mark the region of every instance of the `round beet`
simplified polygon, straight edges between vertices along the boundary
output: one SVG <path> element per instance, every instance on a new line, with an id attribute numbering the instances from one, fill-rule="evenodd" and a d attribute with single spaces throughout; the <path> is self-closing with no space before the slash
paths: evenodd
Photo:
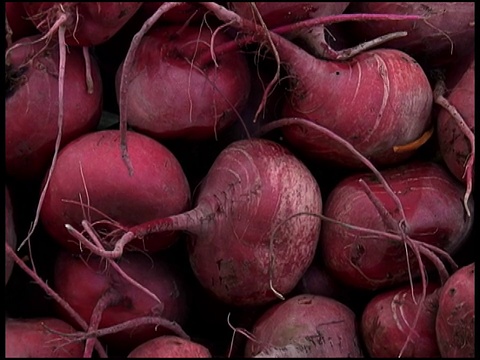
<path id="1" fill-rule="evenodd" d="M 214 62 L 210 56 L 210 45 L 213 40 L 216 45 L 230 41 L 229 37 L 220 31 L 213 38 L 211 30 L 206 27 L 172 25 L 158 27 L 151 30 L 143 37 L 136 52 L 130 75 L 131 81 L 127 84 L 126 103 L 128 124 L 137 130 L 159 139 L 185 138 L 199 140 L 212 139 L 224 129 L 239 119 L 239 113 L 245 105 L 250 91 L 250 71 L 244 55 L 239 50 L 219 55 Z M 122 79 L 124 63 L 119 68 L 116 79 L 117 99 L 121 103 L 120 88 Z M 198 58 L 205 58 L 205 54 L 210 58 L 204 63 L 199 63 Z"/>
<path id="2" fill-rule="evenodd" d="M 166 147 L 149 137 L 133 132 L 128 132 L 129 150 L 134 173 L 131 175 L 122 159 L 120 151 L 120 130 L 105 130 L 87 134 L 70 143 L 61 151 L 47 191 L 41 213 L 41 219 L 45 228 L 51 236 L 69 250 L 78 252 L 81 248 L 65 228 L 65 224 L 69 224 L 78 230 L 82 231 L 81 221 L 100 222 L 95 228 L 99 234 L 106 237 L 104 246 L 109 247 L 107 233 L 119 228 L 128 227 L 161 217 L 177 214 L 187 210 L 190 202 L 190 192 L 189 185 L 180 163 Z M 178 233 L 169 232 L 140 238 L 131 245 L 136 248 L 153 252 L 167 247 L 178 238 Z M 112 227 L 101 223 L 101 221 L 115 219 L 117 224 Z"/>
<path id="3" fill-rule="evenodd" d="M 135 325 L 121 330 L 111 331 L 100 338 L 102 342 L 115 349 L 129 352 L 146 341 L 159 336 L 169 334 L 175 334 L 175 330 L 186 321 L 188 314 L 187 294 L 183 279 L 179 272 L 163 257 L 150 257 L 146 254 L 136 253 L 125 254 L 117 263 L 119 267 L 128 277 L 142 286 L 156 296 L 160 303 L 144 291 L 129 281 L 103 259 L 96 256 L 75 256 L 64 251 L 59 253 L 55 263 L 53 285 L 54 290 L 76 311 L 83 320 L 91 326 L 98 321 L 98 330 L 122 324 L 128 321 L 138 321 Z M 162 317 L 170 326 L 155 322 L 146 323 L 139 320 L 146 317 L 157 318 Z M 73 325 L 77 326 L 76 322 L 66 313 L 64 308 L 58 307 L 58 314 Z M 97 330 L 95 325 L 92 330 Z"/>
<path id="4" fill-rule="evenodd" d="M 47 45 L 44 41 L 32 43 L 41 37 L 37 35 L 21 39 L 13 44 L 19 46 L 11 50 L 6 60 L 6 92 L 5 145 L 7 174 L 20 179 L 37 179 L 43 176 L 52 159 L 55 147 L 55 143 L 59 129 L 58 123 L 59 111 L 59 46 L 52 41 Z M 85 78 L 85 62 L 82 50 L 72 47 L 66 54 L 63 94 L 63 108 L 62 145 L 94 129 L 100 119 L 102 108 L 103 89 L 99 70 L 94 58 L 90 57 L 93 86 L 89 94 Z"/>
<path id="5" fill-rule="evenodd" d="M 437 164 L 428 162 L 412 162 L 404 165 L 384 170 L 382 174 L 401 203 L 406 221 L 402 224 L 400 211 L 383 185 L 370 174 L 356 174 L 343 179 L 330 193 L 325 203 L 324 215 L 340 223 L 324 222 L 320 239 L 320 254 L 329 272 L 339 280 L 353 287 L 364 289 L 378 289 L 407 282 L 410 274 L 415 277 L 421 274 L 417 258 L 414 254 L 412 247 L 408 246 L 408 262 L 406 252 L 406 242 L 401 238 L 403 228 L 404 235 L 416 241 L 414 248 L 419 249 L 426 245 L 428 249 L 421 254 L 425 267 L 430 270 L 435 269 L 429 260 L 440 260 L 436 257 L 428 254 L 438 248 L 450 255 L 454 254 L 466 241 L 473 226 L 473 218 L 465 215 L 462 201 L 464 189 L 445 169 Z M 360 181 L 361 179 L 371 192 L 371 197 Z M 366 231 L 347 227 L 349 225 L 360 227 Z M 469 201 L 469 207 L 473 210 L 473 201 Z M 396 235 L 397 239 L 392 239 L 389 235 Z M 374 201 L 379 203 L 378 208 Z"/>

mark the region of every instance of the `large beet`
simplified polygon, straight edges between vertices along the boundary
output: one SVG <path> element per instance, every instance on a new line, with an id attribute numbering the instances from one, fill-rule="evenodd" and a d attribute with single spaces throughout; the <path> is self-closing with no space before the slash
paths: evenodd
<path id="1" fill-rule="evenodd" d="M 232 40 L 221 31 L 213 38 L 212 33 L 207 27 L 172 25 L 166 25 L 150 30 L 142 39 L 136 52 L 126 92 L 127 99 L 126 106 L 128 123 L 138 131 L 159 139 L 172 139 L 185 138 L 198 140 L 213 139 L 235 121 L 240 121 L 239 115 L 246 103 L 250 92 L 250 71 L 244 54 L 238 50 L 219 55 L 214 61 L 211 59 L 209 46 L 213 39 L 216 45 Z M 122 101 L 120 90 L 123 72 L 124 61 L 117 71 L 116 86 L 118 103 Z M 206 54 L 210 57 L 205 63 L 199 63 L 198 59 Z"/>
<path id="2" fill-rule="evenodd" d="M 324 215 L 340 222 L 366 228 L 381 233 L 363 232 L 356 229 L 350 229 L 342 225 L 328 222 L 324 223 L 320 240 L 320 255 L 325 262 L 327 268 L 335 277 L 352 286 L 367 289 L 376 289 L 408 282 L 410 269 L 414 277 L 420 275 L 417 260 L 409 247 L 409 263 L 407 263 L 405 244 L 400 238 L 396 240 L 389 238 L 387 233 L 401 235 L 399 225 L 401 220 L 399 210 L 383 185 L 379 183 L 369 174 L 356 174 L 348 177 L 338 184 L 329 195 L 325 203 Z M 419 242 L 417 246 L 426 243 L 453 254 L 462 246 L 473 226 L 473 219 L 465 214 L 462 200 L 464 189 L 445 169 L 434 163 L 419 163 L 415 162 L 383 171 L 383 175 L 400 201 L 404 210 L 406 235 Z M 367 184 L 375 197 L 384 208 L 379 210 L 368 196 L 366 191 L 360 182 L 360 178 Z M 393 217 L 395 224 L 390 224 L 381 212 L 385 211 Z M 432 265 L 426 258 L 424 262 L 428 269 L 432 269 Z M 473 211 L 473 201 L 469 201 L 469 206 Z"/>
<path id="3" fill-rule="evenodd" d="M 128 135 L 131 159 L 134 172 L 131 176 L 121 158 L 120 149 L 120 130 L 104 130 L 87 134 L 66 145 L 59 154 L 57 164 L 52 174 L 51 183 L 47 190 L 41 213 L 41 220 L 45 228 L 52 237 L 70 251 L 78 252 L 82 249 L 65 228 L 65 224 L 69 224 L 77 229 L 82 230 L 81 223 L 84 219 L 93 222 L 102 221 L 95 228 L 102 236 L 115 229 L 104 223 L 110 219 L 115 219 L 121 227 L 128 227 L 161 217 L 172 215 L 187 210 L 190 200 L 190 190 L 188 182 L 180 164 L 167 147 L 144 135 L 129 131 Z M 132 245 L 139 249 L 154 252 L 169 246 L 177 239 L 179 234 L 169 232 L 138 239 Z M 108 249 L 107 239 L 104 244 Z"/>

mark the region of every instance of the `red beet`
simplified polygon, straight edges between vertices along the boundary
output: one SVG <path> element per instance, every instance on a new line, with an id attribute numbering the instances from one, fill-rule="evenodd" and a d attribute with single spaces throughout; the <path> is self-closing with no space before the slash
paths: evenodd
<path id="1" fill-rule="evenodd" d="M 412 289 L 410 284 L 377 294 L 369 301 L 363 311 L 361 319 L 361 331 L 369 356 L 377 358 L 411 357 L 420 358 L 440 357 L 435 330 L 435 322 L 438 306 L 438 294 L 439 284 L 431 282 L 427 287 L 427 295 L 425 301 L 420 305 L 422 287 L 420 283 L 415 283 L 413 289 L 414 299 L 412 295 Z M 419 310 L 418 319 L 416 319 Z"/>
<path id="2" fill-rule="evenodd" d="M 129 125 L 141 132 L 158 139 L 172 139 L 185 138 L 199 140 L 212 139 L 235 121 L 240 121 L 239 115 L 246 103 L 250 90 L 250 72 L 245 56 L 239 50 L 218 56 L 215 61 L 210 59 L 207 64 L 199 64 L 196 59 L 202 55 L 210 54 L 210 43 L 215 38 L 215 44 L 227 43 L 231 39 L 220 31 L 213 39 L 212 32 L 207 27 L 171 25 L 158 27 L 149 31 L 142 39 L 136 52 L 130 76 L 131 80 L 127 86 L 127 116 Z M 121 103 L 120 90 L 124 62 L 119 67 L 116 78 L 117 100 Z"/>
<path id="3" fill-rule="evenodd" d="M 134 172 L 131 176 L 123 163 L 120 152 L 120 130 L 105 130 L 87 134 L 70 143 L 61 151 L 47 191 L 41 213 L 41 220 L 48 233 L 58 242 L 71 251 L 77 252 L 81 249 L 78 244 L 65 228 L 66 223 L 80 230 L 82 221 L 100 222 L 95 228 L 102 235 L 116 229 L 132 226 L 161 217 L 177 214 L 188 209 L 190 199 L 190 191 L 188 182 L 179 162 L 165 146 L 144 135 L 129 131 L 128 136 L 130 143 L 130 154 Z M 178 233 L 169 232 L 138 239 L 132 244 L 135 248 L 153 252 L 163 249 L 178 239 Z M 111 228 L 105 222 L 113 218 L 118 222 Z M 105 240 L 104 245 L 108 249 L 111 245 Z"/>
<path id="4" fill-rule="evenodd" d="M 391 197 L 380 183 L 369 174 L 355 174 L 344 179 L 330 193 L 325 203 L 324 215 L 341 223 L 357 226 L 379 232 L 364 232 L 335 223 L 325 221 L 320 240 L 320 255 L 331 274 L 345 283 L 358 288 L 369 289 L 377 289 L 408 282 L 410 270 L 414 277 L 419 275 L 418 260 L 409 245 L 409 263 L 407 263 L 405 242 L 399 236 L 396 240 L 388 237 L 389 233 L 401 236 L 400 214 Z M 455 253 L 467 239 L 473 225 L 473 219 L 465 215 L 462 199 L 464 189 L 446 170 L 437 164 L 412 162 L 408 164 L 383 171 L 383 175 L 400 201 L 405 215 L 404 234 L 417 241 L 417 247 L 427 244 L 429 252 L 438 247 L 450 255 Z M 383 208 L 378 209 L 359 180 L 364 181 Z M 424 264 L 431 270 L 433 264 L 425 259 Z M 388 215 L 392 217 L 394 224 L 387 220 Z M 421 255 L 433 260 L 426 252 Z M 469 201 L 469 206 L 473 211 L 473 201 Z"/>
<path id="5" fill-rule="evenodd" d="M 125 272 L 129 277 L 147 289 L 160 300 L 161 304 L 121 276 L 116 270 L 96 256 L 74 256 L 62 251 L 56 258 L 54 276 L 54 290 L 92 327 L 98 320 L 98 330 L 121 324 L 127 321 L 134 321 L 146 317 L 156 318 L 161 317 L 173 327 L 168 327 L 158 322 L 142 323 L 124 330 L 112 332 L 102 336 L 101 341 L 118 350 L 129 351 L 147 340 L 166 334 L 178 334 L 173 331 L 187 319 L 188 306 L 186 289 L 182 278 L 176 269 L 164 258 L 149 258 L 146 254 L 134 253 L 126 254 L 117 262 L 121 270 Z M 59 306 L 58 313 L 74 326 L 79 326 Z M 96 330 L 95 325 L 92 330 Z"/>
<path id="6" fill-rule="evenodd" d="M 7 174 L 20 179 L 38 179 L 43 176 L 53 157 L 57 135 L 59 130 L 58 120 L 59 114 L 59 46 L 53 42 L 48 45 L 43 41 L 34 44 L 30 43 L 39 39 L 40 35 L 20 39 L 14 45 L 21 44 L 10 52 L 7 60 L 6 121 L 5 127 L 6 142 L 5 146 Z M 94 58 L 90 56 L 93 84 L 92 92 L 88 93 L 87 85 L 85 81 L 85 67 L 84 56 L 79 48 L 72 48 L 66 53 L 65 74 L 63 93 L 63 122 L 61 146 L 81 135 L 93 130 L 100 119 L 102 108 L 103 89 L 99 70 Z"/>

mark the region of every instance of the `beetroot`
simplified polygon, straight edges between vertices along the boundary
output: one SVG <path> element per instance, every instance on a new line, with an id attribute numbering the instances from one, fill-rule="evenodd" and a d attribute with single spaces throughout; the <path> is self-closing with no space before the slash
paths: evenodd
<path id="1" fill-rule="evenodd" d="M 126 92 L 126 114 L 129 124 L 135 129 L 150 136 L 160 139 L 185 138 L 198 140 L 211 139 L 215 137 L 224 129 L 239 119 L 239 113 L 245 105 L 250 91 L 250 72 L 245 56 L 238 50 L 219 56 L 213 61 L 210 56 L 210 43 L 220 44 L 230 41 L 229 37 L 219 31 L 214 38 L 211 31 L 206 27 L 195 26 L 165 25 L 150 30 L 142 39 L 136 52 Z M 121 102 L 120 90 L 124 63 L 119 66 L 116 79 L 117 99 Z M 196 61 L 202 54 L 210 57 L 206 64 Z"/>
<path id="2" fill-rule="evenodd" d="M 363 357 L 360 345 L 356 319 L 354 312 L 342 303 L 327 297 L 316 295 L 298 295 L 283 302 L 273 305 L 257 320 L 251 332 L 254 340 L 248 339 L 245 351 L 245 357 L 317 357 L 322 358 L 335 357 L 356 358 Z"/>
<path id="3" fill-rule="evenodd" d="M 475 262 L 458 269 L 447 281 L 442 287 L 439 294 L 439 302 L 435 326 L 437 340 L 441 356 L 446 358 L 451 357 L 461 357 L 475 358 Z"/>
<path id="4" fill-rule="evenodd" d="M 439 284 L 431 282 L 427 287 L 427 295 L 425 301 L 420 305 L 422 286 L 419 282 L 413 285 L 413 291 L 410 285 L 401 286 L 375 295 L 368 303 L 362 312 L 361 323 L 361 331 L 365 346 L 370 356 L 376 358 L 412 357 L 421 358 L 439 357 L 440 354 L 435 333 L 435 322 L 438 306 L 438 294 Z"/>
<path id="5" fill-rule="evenodd" d="M 67 223 L 79 229 L 83 220 L 100 223 L 94 228 L 103 235 L 119 228 L 128 227 L 161 217 L 172 215 L 187 210 L 190 200 L 190 192 L 189 185 L 181 166 L 172 153 L 163 145 L 144 135 L 129 131 L 130 152 L 134 173 L 130 176 L 122 161 L 119 149 L 120 139 L 120 130 L 105 130 L 87 134 L 70 143 L 61 151 L 47 191 L 41 213 L 41 220 L 45 228 L 52 237 L 70 251 L 78 252 L 80 248 L 78 242 L 74 241 L 65 228 Z M 171 245 L 178 237 L 179 233 L 164 233 L 139 239 L 131 245 L 136 248 L 154 252 Z M 112 228 L 104 222 L 113 218 L 118 222 Z M 107 240 L 104 245 L 108 247 Z"/>
<path id="6" fill-rule="evenodd" d="M 52 317 L 41 317 L 37 318 L 19 319 L 7 318 L 5 321 L 5 354 L 6 358 L 80 358 L 83 354 L 84 343 L 81 341 L 73 341 L 68 338 L 68 334 L 74 333 L 75 329 L 71 325 L 60 319 Z"/>
<path id="7" fill-rule="evenodd" d="M 39 39 L 40 35 L 20 39 L 14 45 L 21 44 L 10 52 L 7 59 L 6 75 L 7 79 L 6 102 L 5 146 L 7 174 L 20 179 L 37 179 L 43 176 L 53 156 L 59 126 L 58 121 L 59 113 L 59 46 L 51 42 L 48 46 L 45 42 L 30 43 Z M 63 121 L 61 145 L 66 143 L 94 129 L 100 119 L 102 108 L 102 83 L 98 67 L 93 57 L 90 57 L 93 83 L 92 93 L 88 93 L 85 81 L 85 64 L 82 50 L 72 47 L 66 55 L 65 84 L 63 91 Z"/>
<path id="8" fill-rule="evenodd" d="M 172 267 L 171 263 L 162 257 L 150 258 L 144 254 L 136 253 L 125 254 L 117 263 L 120 269 L 132 279 L 155 295 L 161 303 L 157 301 L 141 289 L 129 282 L 116 270 L 96 256 L 75 256 L 62 251 L 56 259 L 54 274 L 54 289 L 90 326 L 90 330 L 102 329 L 121 324 L 127 321 L 138 321 L 141 317 L 163 318 L 165 323 L 150 322 L 150 324 L 140 323 L 135 327 L 109 333 L 102 336 L 101 341 L 116 349 L 130 351 L 137 346 L 146 341 L 161 335 L 170 334 L 186 336 L 179 327 L 187 318 L 188 307 L 186 290 L 183 279 L 176 268 Z M 60 316 L 73 325 L 78 326 L 75 322 L 60 306 L 58 310 Z"/>
<path id="9" fill-rule="evenodd" d="M 439 148 L 446 165 L 453 175 L 467 186 L 467 190 L 466 197 L 468 198 L 473 187 L 474 175 L 474 144 L 475 122 L 475 63 L 473 59 L 468 68 L 460 79 L 450 93 L 445 95 L 449 106 L 452 106 L 461 117 L 461 122 L 452 116 L 451 112 L 442 107 L 439 112 L 437 119 L 437 135 Z"/>
<path id="10" fill-rule="evenodd" d="M 128 354 L 127 358 L 211 358 L 212 356 L 209 350 L 204 346 L 193 341 L 170 335 L 167 335 L 158 337 L 145 342 L 134 349 Z"/>
<path id="11" fill-rule="evenodd" d="M 409 255 L 407 264 L 405 242 L 399 237 L 395 240 L 387 234 L 405 235 L 416 241 L 415 247 L 428 247 L 422 254 L 431 260 L 430 252 L 437 248 L 453 255 L 465 242 L 473 225 L 473 219 L 464 214 L 462 200 L 463 189 L 444 168 L 434 163 L 411 162 L 405 165 L 385 170 L 382 173 L 401 202 L 406 221 L 403 226 L 398 225 L 400 214 L 394 203 L 382 184 L 378 183 L 370 174 L 357 174 L 347 177 L 334 188 L 326 200 L 324 215 L 340 223 L 324 222 L 320 241 L 320 253 L 326 267 L 334 276 L 350 286 L 366 289 L 377 289 L 400 284 L 408 280 L 410 271 L 413 276 L 419 276 L 418 260 L 409 247 Z M 359 180 L 366 183 L 382 208 L 378 209 Z M 341 225 L 348 224 L 372 230 L 364 232 Z M 428 269 L 432 269 L 432 263 L 425 263 Z M 469 201 L 469 206 L 473 211 L 473 201 Z M 387 219 L 389 213 L 395 224 Z"/>
<path id="12" fill-rule="evenodd" d="M 315 72 L 316 78 L 299 75 L 296 80 L 296 86 L 288 95 L 283 112 L 283 117 L 296 117 L 305 118 L 325 126 L 348 141 L 365 156 L 377 165 L 391 165 L 402 161 L 411 156 L 412 152 L 394 153 L 393 146 L 407 143 L 419 137 L 430 126 L 430 115 L 432 103 L 432 92 L 426 76 L 418 64 L 406 54 L 392 49 L 379 49 L 365 52 L 346 62 L 330 62 L 315 60 L 318 68 Z M 313 158 L 325 159 L 343 166 L 358 166 L 358 160 L 352 160 L 352 155 L 341 146 L 321 134 L 299 127 L 289 127 L 284 129 L 285 139 Z"/>

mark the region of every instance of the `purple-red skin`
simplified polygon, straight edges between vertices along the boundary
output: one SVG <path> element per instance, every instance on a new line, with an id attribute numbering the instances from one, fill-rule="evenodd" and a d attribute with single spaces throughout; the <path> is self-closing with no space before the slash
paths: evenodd
<path id="1" fill-rule="evenodd" d="M 317 17 L 340 14 L 345 10 L 350 3 L 348 2 L 254 2 L 264 22 L 269 29 L 273 29 L 277 27 Z M 250 3 L 246 2 L 231 2 L 229 6 L 231 9 L 244 18 L 258 21 Z"/>
<path id="2" fill-rule="evenodd" d="M 15 250 L 17 239 L 16 231 L 14 222 L 12 202 L 11 201 L 9 189 L 5 185 L 5 242 L 9 245 Z M 14 265 L 14 260 L 7 255 L 5 255 L 5 286 L 10 278 Z"/>
<path id="3" fill-rule="evenodd" d="M 241 112 L 246 104 L 250 91 L 250 71 L 244 54 L 239 51 L 231 51 L 219 55 L 216 59 L 217 67 L 211 59 L 207 64 L 196 64 L 195 59 L 206 54 L 210 55 L 209 45 L 212 40 L 211 30 L 206 27 L 175 25 L 163 25 L 150 30 L 142 39 L 136 54 L 127 91 L 127 112 L 128 124 L 138 131 L 158 139 L 188 139 L 199 140 L 214 139 L 227 127 L 240 120 L 237 112 Z M 215 46 L 232 40 L 220 31 L 215 37 Z M 117 71 L 116 80 L 117 99 L 119 99 L 120 83 L 123 66 L 123 61 Z"/>
<path id="4" fill-rule="evenodd" d="M 208 348 L 196 342 L 171 335 L 166 335 L 164 336 L 158 337 L 145 342 L 137 347 L 128 354 L 126 358 L 211 358 L 212 356 Z"/>
<path id="5" fill-rule="evenodd" d="M 24 180 L 40 179 L 45 173 L 52 160 L 58 131 L 58 117 L 59 109 L 58 100 L 59 47 L 51 42 L 44 52 L 45 43 L 25 44 L 39 38 L 40 34 L 18 40 L 13 44 L 26 43 L 10 52 L 9 60 L 11 67 L 6 69 L 10 87 L 7 86 L 6 100 L 5 137 L 6 166 L 7 174 L 13 177 Z M 98 66 L 94 58 L 90 56 L 93 82 L 93 94 L 88 94 L 85 76 L 85 62 L 81 49 L 74 48 L 67 50 L 66 61 L 64 95 L 64 110 L 62 140 L 62 146 L 97 127 L 101 115 L 103 94 L 102 81 Z M 24 66 L 35 55 L 33 62 Z"/>
<path id="6" fill-rule="evenodd" d="M 446 169 L 434 163 L 411 162 L 407 164 L 382 171 L 384 177 L 398 197 L 403 206 L 408 227 L 408 235 L 413 239 L 436 246 L 452 255 L 466 242 L 473 225 L 472 217 L 466 217 L 463 205 L 464 188 L 454 179 Z M 325 221 L 322 225 L 322 232 L 319 244 L 319 252 L 329 272 L 335 277 L 346 284 L 357 288 L 374 290 L 407 282 L 409 278 L 404 242 L 391 240 L 382 236 L 348 229 L 346 227 Z M 374 194 L 394 218 L 396 222 L 400 221 L 398 212 L 392 199 L 381 184 L 370 174 L 363 173 L 349 176 L 339 183 L 331 192 L 326 200 L 324 215 L 341 222 L 379 231 L 385 231 L 389 229 L 383 221 L 377 209 L 368 197 L 358 179 L 363 179 Z M 411 249 L 409 251 L 410 265 L 413 276 L 419 276 L 419 267 Z M 431 263 L 423 257 L 427 269 L 433 269 Z M 473 199 L 468 203 L 473 212 Z"/>
<path id="7" fill-rule="evenodd" d="M 472 154 L 472 148 L 468 139 L 452 117 L 445 109 L 441 108 L 438 114 L 436 132 L 440 151 L 447 167 L 455 177 L 464 183 L 468 180 L 465 174 L 465 165 L 468 159 Z M 475 61 L 473 59 L 464 74 L 451 91 L 446 97 L 449 103 L 455 107 L 460 114 L 471 131 L 475 134 Z"/>
<path id="8" fill-rule="evenodd" d="M 442 287 L 439 294 L 439 302 L 435 326 L 437 340 L 441 356 L 445 358 L 475 358 L 475 263 L 471 263 L 462 267 L 452 274 Z"/>
<path id="9" fill-rule="evenodd" d="M 32 22 L 28 18 L 24 8 L 22 2 L 5 2 L 5 14 L 12 32 L 12 40 L 15 41 L 24 37 L 32 36 L 38 33 L 38 31 Z"/>
<path id="10" fill-rule="evenodd" d="M 328 297 L 317 295 L 302 294 L 273 305 L 257 319 L 251 331 L 256 341 L 248 340 L 245 349 L 245 357 L 317 357 L 321 358 L 334 357 L 359 358 L 363 357 L 361 348 L 357 322 L 355 314 L 350 308 L 338 301 Z"/>
<path id="11" fill-rule="evenodd" d="M 143 2 L 77 2 L 73 3 L 63 2 L 23 2 L 24 9 L 41 33 L 46 33 L 61 14 L 66 13 L 68 17 L 66 24 L 66 44 L 72 46 L 95 46 L 105 42 L 118 32 L 135 13 L 141 6 Z"/>
<path id="12" fill-rule="evenodd" d="M 180 213 L 188 209 L 190 202 L 190 190 L 188 182 L 181 165 L 170 150 L 158 142 L 144 135 L 130 131 L 126 134 L 130 159 L 133 167 L 133 176 L 130 175 L 120 153 L 120 130 L 104 130 L 87 134 L 68 144 L 59 154 L 44 201 L 41 213 L 41 221 L 48 233 L 65 248 L 72 252 L 80 252 L 79 243 L 69 234 L 64 225 L 69 224 L 79 231 L 83 230 L 81 222 L 89 219 L 85 214 L 90 215 L 90 221 L 106 220 L 105 216 L 97 213 L 95 208 L 124 227 L 131 226 L 158 218 Z M 150 235 L 142 239 L 136 239 L 131 245 L 138 249 L 154 252 L 166 248 L 178 239 L 179 232 L 170 232 Z M 81 205 L 65 202 L 69 200 L 78 202 L 81 198 L 86 205 L 88 200 L 93 209 L 82 211 Z"/>
<path id="13" fill-rule="evenodd" d="M 281 58 L 287 65 L 287 69 L 293 78 L 282 113 L 282 117 L 300 117 L 326 127 L 347 141 L 372 162 L 376 166 L 390 166 L 406 160 L 413 155 L 415 151 L 401 152 L 394 152 L 394 146 L 407 144 L 417 139 L 430 127 L 433 96 L 429 80 L 420 65 L 406 53 L 393 49 L 376 49 L 364 52 L 346 61 L 332 61 L 316 59 L 292 46 L 276 46 Z M 283 129 L 285 140 L 303 154 L 315 160 L 349 168 L 364 168 L 364 164 L 347 149 L 331 138 L 308 127 L 288 126 Z"/>
<path id="14" fill-rule="evenodd" d="M 54 290 L 89 324 L 93 310 L 101 296 L 108 292 L 122 296 L 122 300 L 116 305 L 110 306 L 104 311 L 98 329 L 108 327 L 141 317 L 150 316 L 161 316 L 166 319 L 181 324 L 186 321 L 188 314 L 187 292 L 183 281 L 176 269 L 172 268 L 163 258 L 152 258 L 147 255 L 139 253 L 126 253 L 118 262 L 121 269 L 128 275 L 158 297 L 163 303 L 163 308 L 151 297 L 141 290 L 129 283 L 103 260 L 96 256 L 74 256 L 62 250 L 55 261 L 53 284 Z M 162 335 L 171 334 L 165 327 L 153 325 L 143 325 L 106 335 L 101 338 L 103 343 L 114 348 L 129 351 L 146 341 Z M 71 324 L 77 326 L 64 309 L 57 306 L 58 315 Z"/>
<path id="15" fill-rule="evenodd" d="M 60 318 L 50 317 L 40 317 L 38 318 L 24 318 L 20 319 L 8 318 L 5 321 L 5 354 L 6 358 L 79 358 L 83 357 L 84 347 L 84 342 L 72 340 L 67 334 L 76 332 L 75 328 Z M 67 335 L 63 337 L 62 333 Z"/>
<path id="16" fill-rule="evenodd" d="M 199 282 L 219 299 L 229 304 L 241 306 L 262 305 L 277 299 L 269 284 L 270 278 L 275 289 L 284 295 L 292 290 L 313 260 L 320 232 L 320 221 L 318 217 L 309 215 L 290 217 L 299 213 L 321 214 L 322 208 L 321 192 L 316 180 L 306 166 L 284 147 L 272 141 L 260 139 L 233 142 L 219 154 L 201 185 L 196 202 L 205 219 L 190 230 L 192 234 L 188 242 L 190 264 Z M 270 249 L 273 234 L 273 250 Z M 273 276 L 268 272 L 273 268 Z"/>
<path id="17" fill-rule="evenodd" d="M 375 21 L 355 22 L 351 23 L 351 34 L 360 41 L 369 40 L 382 35 L 398 31 L 408 31 L 407 36 L 389 41 L 386 45 L 390 48 L 395 48 L 406 52 L 426 66 L 431 67 L 438 67 L 448 65 L 460 60 L 467 54 L 472 51 L 475 35 L 474 19 L 475 11 L 474 2 L 352 2 L 345 12 L 353 13 L 422 15 L 426 17 L 425 21 L 420 20 L 384 21 Z"/>
<path id="18" fill-rule="evenodd" d="M 370 356 L 377 358 L 392 358 L 396 357 L 417 358 L 423 358 L 440 357 L 435 330 L 435 322 L 438 306 L 438 294 L 439 284 L 431 282 L 427 284 L 426 298 L 420 308 L 420 314 L 415 327 L 413 327 L 422 293 L 422 284 L 414 283 L 414 298 L 412 298 L 412 290 L 410 285 L 406 285 L 377 294 L 368 302 L 362 313 L 360 327 L 363 341 Z M 409 335 L 412 335 L 407 345 L 403 348 Z"/>

